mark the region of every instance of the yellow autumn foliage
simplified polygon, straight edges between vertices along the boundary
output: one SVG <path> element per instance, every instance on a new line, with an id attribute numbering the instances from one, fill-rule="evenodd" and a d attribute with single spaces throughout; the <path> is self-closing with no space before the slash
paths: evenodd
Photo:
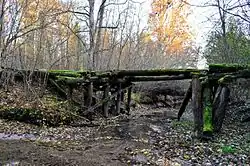
<path id="1" fill-rule="evenodd" d="M 166 51 L 172 52 L 176 52 L 184 50 L 188 42 L 189 43 L 192 39 L 192 34 L 191 34 L 189 25 L 187 20 L 190 13 L 190 9 L 188 5 L 184 3 L 180 0 L 153 0 L 152 5 L 151 3 L 152 12 L 149 17 L 149 22 L 151 33 L 151 37 L 164 44 L 165 46 Z"/>

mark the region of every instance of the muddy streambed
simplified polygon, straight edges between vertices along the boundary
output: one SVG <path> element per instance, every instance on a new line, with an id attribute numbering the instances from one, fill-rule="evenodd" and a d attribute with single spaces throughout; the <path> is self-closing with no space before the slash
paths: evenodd
<path id="1" fill-rule="evenodd" d="M 96 124 L 91 127 L 73 127 L 63 126 L 54 128 L 46 127 L 41 127 L 13 121 L 0 120 L 0 165 L 84 165 L 88 166 L 95 165 L 99 166 L 114 165 L 122 166 L 129 165 L 190 165 L 194 164 L 199 165 L 218 165 L 219 163 L 226 164 L 230 163 L 235 164 L 249 164 L 249 158 L 247 148 L 248 145 L 246 137 L 249 132 L 248 127 L 243 127 L 236 132 L 242 132 L 243 137 L 236 138 L 228 136 L 229 130 L 232 134 L 235 130 L 230 128 L 226 132 L 216 139 L 211 142 L 202 142 L 192 139 L 191 135 L 192 127 L 188 113 L 182 122 L 177 122 L 175 118 L 178 111 L 164 108 L 158 109 L 149 109 L 145 107 L 133 111 L 132 115 L 128 117 L 124 116 L 114 117 L 108 120 L 100 119 Z M 223 153 L 223 146 L 229 146 L 234 148 L 235 152 Z"/>
<path id="2" fill-rule="evenodd" d="M 150 157 L 150 145 L 155 141 L 152 133 L 169 132 L 170 128 L 170 124 L 176 112 L 169 112 L 169 116 L 164 108 L 155 111 L 145 110 L 138 114 L 134 114 L 129 117 L 122 116 L 112 118 L 108 120 L 101 120 L 93 127 L 69 127 L 65 126 L 54 128 L 39 127 L 18 122 L 12 121 L 0 120 L 1 129 L 0 136 L 0 160 L 2 165 L 24 165 L 28 164 L 37 165 L 87 165 L 104 165 L 153 164 L 152 160 Z"/>

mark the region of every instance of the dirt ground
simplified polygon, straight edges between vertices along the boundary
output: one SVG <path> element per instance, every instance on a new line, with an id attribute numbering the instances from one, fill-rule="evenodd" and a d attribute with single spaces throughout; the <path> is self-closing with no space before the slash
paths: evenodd
<path id="1" fill-rule="evenodd" d="M 20 122 L 1 121 L 1 131 L 8 134 L 2 135 L 2 139 L 0 139 L 0 161 L 1 165 L 81 165 L 85 166 L 108 165 L 112 166 L 119 165 L 119 166 L 139 163 L 150 164 L 150 160 L 145 156 L 147 149 L 150 149 L 149 139 L 149 135 L 153 130 L 158 130 L 158 126 L 163 125 L 164 122 L 171 120 L 161 115 L 168 113 L 162 109 L 160 109 L 153 112 L 150 110 L 145 110 L 140 114 L 133 114 L 130 118 L 124 117 L 116 117 L 119 119 L 110 119 L 109 121 L 103 122 L 107 125 L 100 126 L 79 128 L 77 127 L 67 127 L 43 129 L 37 127 L 33 125 L 29 125 L 21 123 L 21 129 L 12 129 L 16 126 L 20 126 Z M 133 150 L 140 151 L 137 156 L 131 157 L 126 157 L 126 154 L 130 155 Z M 173 112 L 169 112 L 169 118 L 173 118 L 175 116 Z M 3 125 L 11 127 L 5 129 Z M 31 135 L 27 139 L 27 132 Z M 53 131 L 62 131 L 58 134 Z M 67 131 L 66 134 L 62 130 Z M 161 130 L 165 130 L 163 127 Z"/>
<path id="2" fill-rule="evenodd" d="M 135 109 L 130 117 L 125 116 L 115 117 L 108 120 L 101 120 L 99 125 L 91 127 L 75 127 L 63 126 L 54 128 L 46 127 L 40 127 L 33 125 L 12 121 L 0 120 L 0 165 L 65 165 L 94 166 L 152 165 L 161 165 L 165 166 L 172 165 L 218 165 L 223 164 L 228 165 L 249 165 L 249 137 L 250 131 L 248 127 L 249 123 L 239 124 L 241 128 L 236 130 L 233 127 L 240 127 L 234 124 L 226 128 L 224 127 L 222 134 L 217 136 L 212 142 L 204 142 L 194 141 L 191 136 L 192 130 L 192 123 L 190 123 L 190 113 L 186 113 L 182 122 L 178 122 L 173 118 L 176 117 L 177 110 L 166 108 L 157 109 L 153 108 L 142 107 Z M 223 147 L 233 145 L 238 153 L 223 153 Z M 240 132 L 244 136 L 240 137 L 233 132 Z"/>

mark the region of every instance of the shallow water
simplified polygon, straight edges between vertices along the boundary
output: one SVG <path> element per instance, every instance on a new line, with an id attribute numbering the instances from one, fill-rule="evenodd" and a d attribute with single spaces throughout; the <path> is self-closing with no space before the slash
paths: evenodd
<path id="1" fill-rule="evenodd" d="M 26 139 L 35 140 L 36 138 L 36 136 L 32 134 L 10 134 L 0 133 L 0 140 L 17 140 Z"/>

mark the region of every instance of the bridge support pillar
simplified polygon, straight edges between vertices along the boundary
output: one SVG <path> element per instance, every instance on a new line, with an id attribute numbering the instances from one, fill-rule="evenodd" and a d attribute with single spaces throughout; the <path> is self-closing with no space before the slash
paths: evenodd
<path id="1" fill-rule="evenodd" d="M 103 111 L 104 117 L 108 117 L 109 101 L 110 100 L 109 95 L 110 90 L 110 86 L 108 83 L 104 86 L 103 99 Z"/>
<path id="2" fill-rule="evenodd" d="M 198 75 L 193 75 L 192 82 L 192 103 L 194 119 L 194 132 L 196 137 L 200 138 L 202 137 L 203 129 L 203 118 L 202 101 L 202 86 Z"/>

